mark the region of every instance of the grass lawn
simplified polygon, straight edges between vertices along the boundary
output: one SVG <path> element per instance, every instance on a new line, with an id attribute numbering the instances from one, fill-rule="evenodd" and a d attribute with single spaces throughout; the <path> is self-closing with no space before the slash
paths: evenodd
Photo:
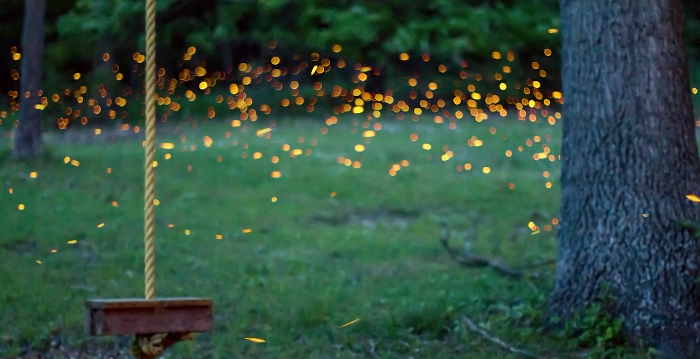
<path id="1" fill-rule="evenodd" d="M 158 296 L 201 296 L 215 299 L 215 326 L 212 333 L 199 335 L 194 343 L 181 343 L 167 352 L 177 357 L 322 359 L 327 358 L 517 358 L 468 328 L 461 317 L 466 316 L 512 346 L 525 348 L 543 356 L 583 351 L 569 342 L 539 332 L 554 267 L 539 267 L 540 279 L 511 279 L 487 268 L 463 268 L 453 262 L 440 245 L 441 222 L 450 221 L 453 245 L 515 267 L 553 259 L 556 255 L 555 225 L 559 199 L 559 161 L 533 158 L 537 153 L 559 154 L 560 126 L 507 119 L 483 121 L 459 120 L 454 130 L 429 118 L 383 121 L 374 138 L 363 138 L 362 118 L 342 117 L 322 135 L 323 120 L 279 120 L 267 139 L 255 133 L 269 124 L 245 122 L 247 129 L 212 122 L 160 129 L 159 143 L 175 143 L 174 150 L 157 149 L 156 288 Z M 83 334 L 83 300 L 91 298 L 143 297 L 143 149 L 138 139 L 113 142 L 50 141 L 51 158 L 35 164 L 2 163 L 0 175 L 0 358 L 43 352 L 46 357 L 67 357 L 80 349 L 121 357 L 117 349 L 129 338 L 86 338 Z M 263 344 L 246 341 L 245 336 L 265 339 Z M 358 168 L 344 165 L 343 158 L 362 165 Z M 534 235 L 528 223 L 532 222 L 541 230 Z M 365 146 L 364 152 L 355 152 L 357 143 Z M 273 171 L 280 171 L 281 178 L 272 178 Z M 589 357 L 604 357 L 598 351 Z"/>

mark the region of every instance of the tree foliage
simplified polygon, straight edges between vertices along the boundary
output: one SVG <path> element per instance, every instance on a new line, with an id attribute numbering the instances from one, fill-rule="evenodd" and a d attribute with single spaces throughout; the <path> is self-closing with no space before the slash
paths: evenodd
<path id="1" fill-rule="evenodd" d="M 412 2 L 410 7 L 404 0 L 371 1 L 365 0 L 157 0 L 159 63 L 170 71 L 176 71 L 177 59 L 190 46 L 196 46 L 199 58 L 206 58 L 208 64 L 222 68 L 228 54 L 235 61 L 246 61 L 268 51 L 267 44 L 272 40 L 277 42 L 276 55 L 313 52 L 329 53 L 335 44 L 343 46 L 342 56 L 378 66 L 398 65 L 398 54 L 406 52 L 417 60 L 423 52 L 446 64 L 458 64 L 464 60 L 474 63 L 486 62 L 491 52 L 512 50 L 524 64 L 548 47 L 556 54 L 560 38 L 551 30 L 559 27 L 558 0 L 503 0 L 494 2 L 479 0 L 440 0 Z M 144 48 L 144 2 L 140 0 L 51 0 L 47 15 L 47 69 L 49 81 L 69 75 L 73 72 L 90 72 L 98 48 L 108 50 L 120 63 Z M 6 0 L 0 12 L 0 28 L 5 38 L 0 45 L 6 48 L 18 45 L 22 6 L 22 0 Z M 686 0 L 688 34 L 700 34 L 699 4 Z M 6 56 L 0 60 L 1 65 L 11 68 L 18 65 Z M 14 85 L 10 78 L 3 78 L 0 87 L 11 90 Z M 558 60 L 547 64 L 551 73 L 557 73 Z M 688 36 L 689 45 L 693 51 L 699 39 Z"/>

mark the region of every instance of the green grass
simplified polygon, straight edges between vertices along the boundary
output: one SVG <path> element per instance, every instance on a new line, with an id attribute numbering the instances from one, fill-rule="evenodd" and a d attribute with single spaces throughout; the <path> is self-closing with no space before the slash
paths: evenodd
<path id="1" fill-rule="evenodd" d="M 322 136 L 320 121 L 280 120 L 269 139 L 257 137 L 254 130 L 267 126 L 259 122 L 245 130 L 212 123 L 161 130 L 159 142 L 175 142 L 175 150 L 157 150 L 156 262 L 158 296 L 205 296 L 215 300 L 215 325 L 212 333 L 199 335 L 196 343 L 179 344 L 171 351 L 181 357 L 248 358 L 512 358 L 516 357 L 466 328 L 460 317 L 467 316 L 512 345 L 540 353 L 582 351 L 570 343 L 540 332 L 553 268 L 539 268 L 542 280 L 512 280 L 489 269 L 466 269 L 452 262 L 439 244 L 440 224 L 447 219 L 453 229 L 453 244 L 462 247 L 466 238 L 473 254 L 500 259 L 512 267 L 555 258 L 555 232 L 543 229 L 557 216 L 559 196 L 559 161 L 532 160 L 545 143 L 555 155 L 559 153 L 560 127 L 508 119 L 486 121 L 460 120 L 455 131 L 429 120 L 382 121 L 383 127 L 360 154 L 354 151 L 355 144 L 365 144 L 360 125 L 353 134 L 353 118 L 343 117 Z M 90 298 L 143 297 L 142 263 L 143 209 L 143 150 L 139 140 L 113 143 L 50 143 L 54 159 L 25 165 L 6 160 L 0 170 L 0 357 L 13 356 L 28 347 L 40 352 L 58 337 L 67 349 L 96 342 L 109 347 L 109 340 L 84 339 L 83 330 L 83 300 Z M 284 143 L 313 153 L 292 158 L 283 148 Z M 337 163 L 338 156 L 363 161 L 357 169 Z M 392 164 L 409 161 L 395 176 L 388 175 Z M 474 135 L 484 143 L 474 148 L 466 143 Z M 534 236 L 527 223 L 532 221 L 543 230 Z M 245 341 L 243 337 L 265 338 L 264 345 Z M 444 144 L 455 156 L 442 162 Z M 456 172 L 456 165 L 471 164 L 471 171 Z M 79 167 L 63 163 L 64 156 L 79 161 Z M 204 135 L 213 138 L 212 147 L 204 147 Z M 527 146 L 526 141 L 540 135 L 540 142 Z M 281 171 L 282 178 L 270 178 L 271 171 Z M 358 322 L 340 329 L 341 325 L 359 317 Z M 420 136 L 417 142 L 410 141 L 411 132 Z M 423 150 L 422 143 L 431 143 L 432 150 Z M 254 152 L 262 152 L 262 159 L 252 159 Z M 276 165 L 270 157 L 280 156 Z"/>

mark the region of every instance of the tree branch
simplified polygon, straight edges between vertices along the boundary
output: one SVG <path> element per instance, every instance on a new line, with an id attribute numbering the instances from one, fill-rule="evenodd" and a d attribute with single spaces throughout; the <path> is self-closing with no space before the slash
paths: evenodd
<path id="1" fill-rule="evenodd" d="M 497 337 L 491 335 L 486 331 L 475 324 L 472 320 L 465 316 L 461 318 L 470 330 L 479 334 L 484 338 L 490 341 L 507 350 L 512 353 L 531 358 L 540 359 L 544 359 L 544 358 L 528 351 L 514 347 L 505 342 Z"/>
<path id="2" fill-rule="evenodd" d="M 504 275 L 514 278 L 522 278 L 523 273 L 489 259 L 476 256 L 470 254 L 465 251 L 463 252 L 450 246 L 449 242 L 451 234 L 451 229 L 447 223 L 443 223 L 442 226 L 443 230 L 443 234 L 440 240 L 443 247 L 453 260 L 457 263 L 468 268 L 474 268 L 489 267 Z"/>
<path id="3" fill-rule="evenodd" d="M 442 224 L 443 233 L 440 242 L 445 250 L 456 263 L 464 267 L 471 268 L 480 268 L 487 267 L 509 277 L 517 279 L 521 278 L 526 275 L 520 270 L 555 264 L 557 260 L 548 260 L 535 264 L 522 266 L 517 269 L 512 268 L 502 264 L 497 261 L 473 255 L 466 251 L 462 251 L 450 246 L 449 242 L 451 235 L 451 230 L 448 224 L 446 222 Z M 529 275 L 532 277 L 537 277 L 537 275 Z"/>

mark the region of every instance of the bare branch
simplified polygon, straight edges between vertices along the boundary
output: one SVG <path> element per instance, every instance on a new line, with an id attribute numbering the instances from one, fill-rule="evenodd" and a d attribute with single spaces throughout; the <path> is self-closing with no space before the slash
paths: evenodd
<path id="1" fill-rule="evenodd" d="M 531 358 L 544 359 L 544 358 L 528 351 L 516 348 L 510 345 L 497 337 L 491 335 L 486 331 L 475 324 L 472 320 L 463 315 L 462 320 L 467 326 L 470 330 L 479 334 L 484 338 L 490 341 L 507 350 L 512 353 Z"/>
<path id="2" fill-rule="evenodd" d="M 453 260 L 464 267 L 472 268 L 489 267 L 499 272 L 500 273 L 513 278 L 522 278 L 523 273 L 489 259 L 476 256 L 470 254 L 465 251 L 461 251 L 450 246 L 449 242 L 451 234 L 451 229 L 447 223 L 442 223 L 443 232 L 443 236 L 439 239 L 443 247 Z"/>
<path id="3" fill-rule="evenodd" d="M 516 267 L 517 269 L 522 270 L 527 269 L 531 269 L 548 266 L 552 265 L 556 265 L 557 261 L 556 259 L 547 259 L 549 260 L 544 260 L 539 262 L 520 266 Z"/>
<path id="4" fill-rule="evenodd" d="M 494 260 L 473 255 L 468 252 L 468 248 L 462 251 L 449 245 L 449 241 L 451 236 L 451 230 L 447 222 L 442 223 L 443 234 L 440 240 L 443 247 L 453 260 L 460 265 L 469 268 L 489 267 L 504 275 L 514 278 L 520 278 L 524 276 L 523 270 L 532 269 L 556 264 L 556 260 L 552 259 L 546 260 L 536 263 L 521 266 L 513 268 L 502 264 Z M 537 278 L 540 276 L 536 273 L 526 275 L 529 277 Z"/>

